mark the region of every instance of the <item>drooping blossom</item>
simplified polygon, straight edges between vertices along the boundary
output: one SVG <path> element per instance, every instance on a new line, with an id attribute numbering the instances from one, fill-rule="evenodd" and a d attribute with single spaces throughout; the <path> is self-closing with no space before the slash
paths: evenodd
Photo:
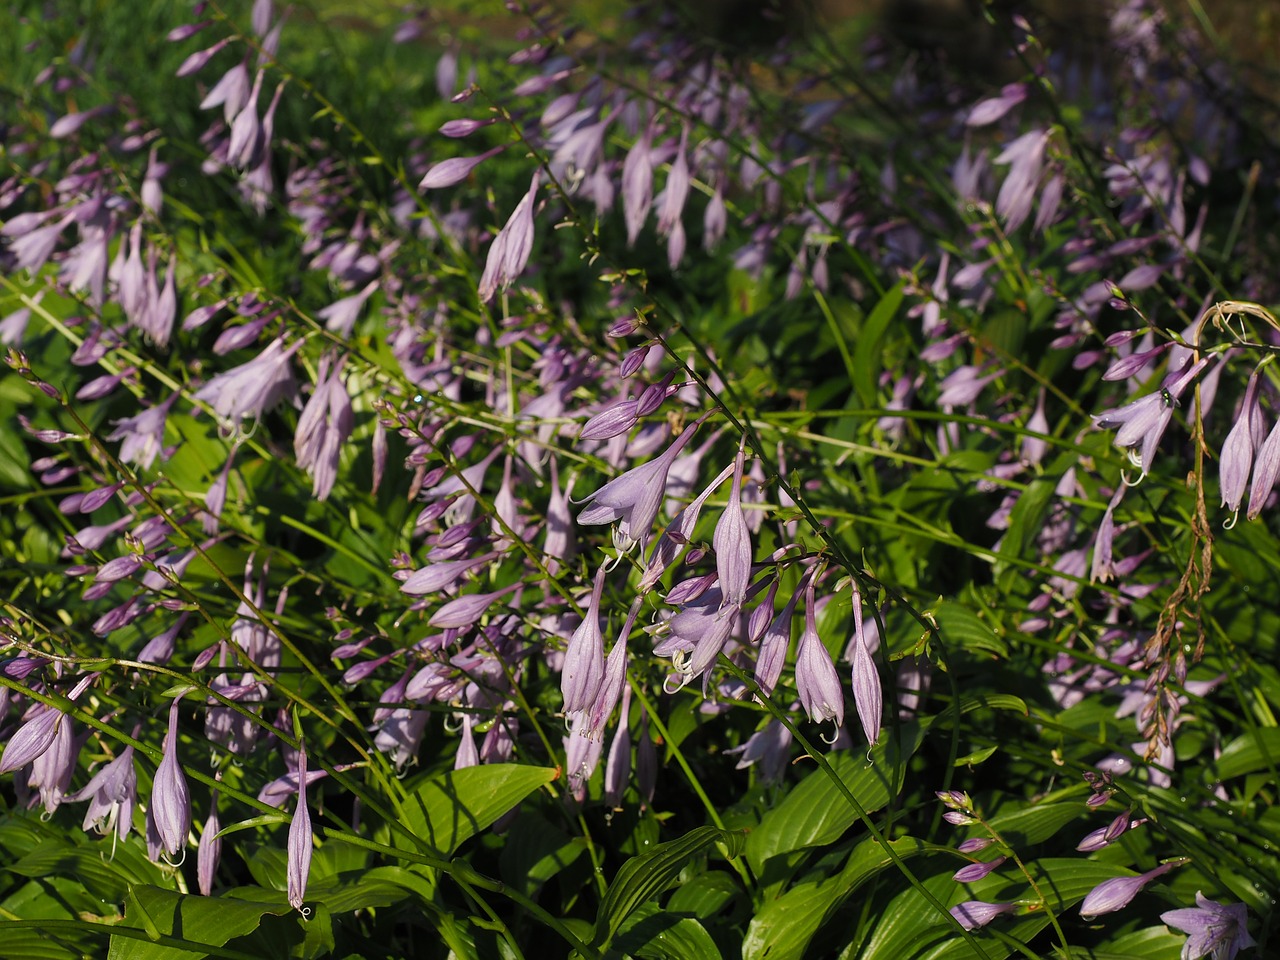
<path id="1" fill-rule="evenodd" d="M 136 774 L 133 763 L 134 747 L 126 746 L 120 755 L 104 765 L 81 790 L 66 797 L 71 802 L 89 801 L 83 824 L 85 830 L 94 829 L 103 834 L 115 832 L 119 840 L 124 840 L 131 826 L 133 806 L 137 803 Z"/>
<path id="2" fill-rule="evenodd" d="M 728 502 L 718 521 L 713 534 L 713 546 L 716 556 L 718 579 L 725 602 L 739 606 L 743 604 L 751 575 L 751 542 L 741 500 L 744 460 L 744 452 L 740 446 L 735 463 L 732 485 Z"/>
<path id="3" fill-rule="evenodd" d="M 155 775 L 148 813 L 148 842 L 155 841 L 156 847 L 174 856 L 185 846 L 191 825 L 191 801 L 186 779 L 177 757 L 177 727 L 178 713 L 182 697 L 175 698 L 170 708 L 168 730 L 162 747 L 162 759 Z"/>
<path id="4" fill-rule="evenodd" d="M 950 914 L 967 930 L 973 931 L 985 926 L 998 916 L 1013 911 L 1016 905 L 1012 902 L 998 903 L 989 903 L 981 901 L 966 901 L 950 908 Z"/>
<path id="5" fill-rule="evenodd" d="M 1247 930 L 1248 913 L 1245 905 L 1240 903 L 1224 904 L 1206 898 L 1200 891 L 1196 891 L 1196 907 L 1163 912 L 1160 919 L 1168 925 L 1189 935 L 1181 954 L 1182 960 L 1196 960 L 1209 956 L 1214 960 L 1233 960 L 1239 951 L 1257 945 Z"/>
<path id="6" fill-rule="evenodd" d="M 433 165 L 427 172 L 419 184 L 419 190 L 440 189 L 456 185 L 466 179 L 477 166 L 503 150 L 506 145 L 500 145 L 475 156 L 450 158 Z"/>
<path id="7" fill-rule="evenodd" d="M 723 469 L 692 502 L 686 505 L 669 524 L 655 543 L 639 585 L 639 590 L 643 593 L 652 589 L 690 541 L 697 525 L 701 510 L 707 500 L 733 472 L 736 464 L 730 464 Z M 676 484 L 674 477 L 669 477 L 669 487 L 674 488 Z M 683 461 L 677 461 L 672 472 Z"/>
<path id="8" fill-rule="evenodd" d="M 604 679 L 605 659 L 602 635 L 599 622 L 601 596 L 607 568 L 602 563 L 596 574 L 590 599 L 585 616 L 568 641 L 561 674 L 561 684 L 565 713 L 571 713 L 584 710 L 592 704 Z"/>
<path id="9" fill-rule="evenodd" d="M 31 712 L 23 724 L 10 738 L 0 758 L 0 774 L 10 773 L 31 763 L 52 746 L 62 724 L 70 722 L 61 711 L 41 704 Z"/>
<path id="10" fill-rule="evenodd" d="M 297 804 L 290 826 L 287 843 L 287 894 L 290 906 L 301 911 L 307 886 L 312 855 L 312 834 L 310 817 L 306 799 L 307 774 L 305 744 L 298 751 L 298 795 Z"/>
<path id="11" fill-rule="evenodd" d="M 803 579 L 784 605 L 783 609 L 769 624 L 760 636 L 754 678 L 764 696 L 771 696 L 784 668 L 791 637 L 792 625 L 795 609 L 804 592 L 805 581 Z M 768 598 L 755 612 L 770 609 L 772 605 L 772 591 Z"/>
<path id="12" fill-rule="evenodd" d="M 491 243 L 478 289 L 479 299 L 486 303 L 501 289 L 505 289 L 519 277 L 527 264 L 532 248 L 534 237 L 533 212 L 541 171 L 535 171 L 528 191 L 518 204 L 505 225 Z"/>
<path id="13" fill-rule="evenodd" d="M 327 500 L 336 479 L 339 456 L 343 445 L 350 436 L 354 422 L 351 400 L 341 378 L 343 359 L 333 362 L 328 354 L 320 360 L 315 389 L 299 419 L 294 440 L 297 463 L 313 476 L 313 496 L 319 501 Z"/>
<path id="14" fill-rule="evenodd" d="M 970 127 L 986 126 L 996 122 L 1016 106 L 1025 100 L 1028 94 L 1027 85 L 1022 83 L 1013 83 L 1005 86 L 999 95 L 982 100 L 971 108 L 965 121 L 966 125 Z"/>
<path id="15" fill-rule="evenodd" d="M 869 743 L 875 744 L 878 740 L 883 716 L 883 697 L 879 675 L 873 658 L 864 626 L 861 595 L 855 583 L 853 587 L 852 607 L 854 623 L 854 634 L 852 640 L 852 689 L 861 725 Z"/>
<path id="16" fill-rule="evenodd" d="M 1159 391 L 1144 396 L 1123 406 L 1094 416 L 1095 425 L 1103 429 L 1116 429 L 1115 446 L 1129 449 L 1130 460 L 1143 471 L 1138 479 L 1146 475 L 1159 443 L 1182 393 L 1205 368 L 1211 359 L 1208 355 L 1182 369 L 1166 376 Z"/>
<path id="17" fill-rule="evenodd" d="M 1031 130 L 1010 143 L 993 161 L 997 164 L 1009 164 L 1010 168 L 998 194 L 995 207 L 997 215 L 1004 220 L 1006 232 L 1012 233 L 1017 230 L 1030 214 L 1043 167 L 1044 155 L 1050 132 L 1046 130 Z"/>
<path id="18" fill-rule="evenodd" d="M 1104 881 L 1092 889 L 1086 896 L 1080 907 L 1080 915 L 1087 920 L 1103 914 L 1117 911 L 1128 905 L 1131 901 L 1148 883 L 1172 869 L 1176 864 L 1168 861 L 1140 875 L 1117 877 Z"/>
<path id="19" fill-rule="evenodd" d="M 622 173 L 622 195 L 628 245 L 633 245 L 638 236 L 652 205 L 653 151 L 651 139 L 653 130 L 650 126 L 634 144 L 625 158 Z"/>
<path id="20" fill-rule="evenodd" d="M 799 699 L 811 721 L 821 723 L 829 719 L 834 720 L 837 729 L 843 725 L 844 713 L 844 698 L 842 686 L 830 655 L 817 633 L 816 624 L 816 602 L 812 578 L 806 587 L 805 604 L 805 626 L 797 646 L 795 678 Z"/>
<path id="21" fill-rule="evenodd" d="M 380 280 L 372 280 L 359 292 L 336 301 L 318 312 L 317 317 L 325 322 L 326 328 L 344 339 L 350 336 L 364 304 L 380 285 Z"/>
<path id="22" fill-rule="evenodd" d="M 195 394 L 195 400 L 206 402 L 222 417 L 237 421 L 245 417 L 259 418 L 264 412 L 295 391 L 296 385 L 288 362 L 302 344 L 301 339 L 287 348 L 282 337 L 274 340 L 254 359 L 217 375 Z"/>
<path id="23" fill-rule="evenodd" d="M 710 414 L 710 410 L 684 430 L 662 454 L 608 482 L 584 499 L 589 505 L 578 515 L 578 523 L 586 525 L 610 523 L 619 520 L 619 533 L 626 543 L 639 542 L 643 548 L 649 537 L 666 489 L 667 475 L 675 459 Z"/>
<path id="24" fill-rule="evenodd" d="M 736 770 L 756 766 L 759 777 L 765 784 L 780 780 L 787 767 L 789 750 L 793 737 L 785 725 L 776 719 L 771 719 L 764 727 L 752 734 L 744 744 L 726 751 L 726 755 L 738 755 Z"/>
<path id="25" fill-rule="evenodd" d="M 219 835 L 221 825 L 217 810 L 219 792 L 215 789 L 212 793 L 210 812 L 202 830 L 197 850 L 197 873 L 198 887 L 202 896 L 211 896 L 213 881 L 221 855 L 222 839 Z"/>
<path id="26" fill-rule="evenodd" d="M 957 870 L 953 876 L 954 881 L 964 883 L 971 883 L 982 879 L 1000 866 L 1006 861 L 1007 857 L 999 856 L 990 861 L 973 863 Z"/>
<path id="27" fill-rule="evenodd" d="M 122 440 L 119 458 L 144 470 L 149 469 L 162 449 L 165 425 L 169 409 L 178 395 L 176 393 L 167 400 L 146 409 L 135 416 L 113 421 L 115 428 L 105 439 L 110 440 Z"/>
<path id="28" fill-rule="evenodd" d="M 1256 418 L 1255 409 L 1257 405 L 1256 393 L 1260 370 L 1260 366 L 1252 372 L 1247 385 L 1239 416 L 1223 443 L 1219 463 L 1220 491 L 1223 505 L 1235 514 L 1238 510 L 1247 486 L 1256 446 L 1259 441 L 1253 435 L 1253 423 Z"/>

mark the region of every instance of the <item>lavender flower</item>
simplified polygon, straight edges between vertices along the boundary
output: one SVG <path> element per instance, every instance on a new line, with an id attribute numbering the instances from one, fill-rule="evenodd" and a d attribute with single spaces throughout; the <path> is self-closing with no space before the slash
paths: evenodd
<path id="1" fill-rule="evenodd" d="M 979 901 L 966 901 L 951 908 L 949 913 L 967 930 L 975 930 L 985 926 L 998 916 L 1010 912 L 1015 908 L 1015 904 L 1010 902 L 1002 903 L 990 903 Z"/>
<path id="2" fill-rule="evenodd" d="M 799 698 L 810 719 L 819 723 L 832 718 L 837 728 L 842 727 L 844 716 L 844 700 L 842 687 L 830 655 L 817 633 L 815 607 L 814 586 L 811 579 L 806 589 L 805 627 L 798 643 L 795 670 L 795 679 Z"/>
<path id="3" fill-rule="evenodd" d="M 604 679 L 605 663 L 602 635 L 599 624 L 600 601 L 607 567 L 603 563 L 597 571 L 586 615 L 569 640 L 564 657 L 561 682 L 565 713 L 586 710 L 594 701 Z"/>
<path id="4" fill-rule="evenodd" d="M 854 583 L 853 588 L 852 606 L 854 622 L 854 635 L 852 639 L 852 689 L 861 724 L 869 743 L 876 743 L 880 734 L 883 712 L 883 696 L 878 672 L 871 654 L 864 626 L 861 595 Z"/>
<path id="5" fill-rule="evenodd" d="M 148 814 L 148 839 L 156 841 L 156 845 L 173 857 L 185 845 L 191 824 L 191 805 L 189 791 L 182 768 L 177 758 L 177 723 L 181 697 L 175 698 L 170 708 L 169 725 L 163 746 L 162 759 L 155 776 Z"/>
<path id="6" fill-rule="evenodd" d="M 212 794 L 210 814 L 204 825 L 197 848 L 197 872 L 198 886 L 202 896 L 211 896 L 213 881 L 221 855 L 222 838 L 218 836 L 221 826 L 217 811 L 218 799 L 218 791 L 214 790 Z"/>
<path id="7" fill-rule="evenodd" d="M 343 338 L 350 337 L 361 309 L 372 294 L 380 286 L 380 280 L 372 280 L 359 292 L 341 299 L 318 312 L 317 317 L 325 321 L 326 328 Z"/>
<path id="8" fill-rule="evenodd" d="M 31 763 L 28 786 L 38 788 L 41 803 L 47 813 L 53 813 L 61 803 L 69 787 L 74 773 L 80 745 L 73 733 L 71 718 L 65 717 L 56 725 L 52 742 Z"/>
<path id="9" fill-rule="evenodd" d="M 478 289 L 479 298 L 483 302 L 490 301 L 500 288 L 505 289 L 523 272 L 531 253 L 534 236 L 533 209 L 540 178 L 540 171 L 535 171 L 528 191 L 518 204 L 505 225 L 492 242 Z"/>
<path id="10" fill-rule="evenodd" d="M 339 457 L 343 445 L 351 433 L 354 421 L 351 401 L 341 379 L 342 359 L 337 361 L 330 372 L 331 358 L 325 355 L 320 362 L 315 390 L 299 418 L 294 442 L 298 465 L 311 473 L 313 480 L 313 495 L 319 502 L 327 499 L 335 482 Z"/>
<path id="11" fill-rule="evenodd" d="M 578 522 L 585 525 L 609 523 L 620 519 L 619 533 L 627 543 L 639 542 L 643 548 L 648 539 L 666 488 L 667 475 L 675 459 L 709 415 L 709 411 L 688 427 L 662 454 L 608 482 L 584 500 L 590 504 L 578 515 Z"/>
<path id="12" fill-rule="evenodd" d="M 625 159 L 622 174 L 622 192 L 628 245 L 633 245 L 649 212 L 652 202 L 652 129 L 648 128 L 640 139 L 635 142 Z"/>
<path id="13" fill-rule="evenodd" d="M 273 341 L 254 359 L 217 375 L 195 394 L 195 399 L 209 404 L 220 415 L 232 421 L 248 416 L 256 419 L 295 389 L 295 382 L 289 367 L 289 360 L 302 344 L 301 340 L 286 348 L 282 337 Z"/>
<path id="14" fill-rule="evenodd" d="M 298 757 L 298 801 L 289 831 L 287 845 L 287 894 L 290 905 L 301 911 L 307 885 L 312 854 L 312 829 L 306 798 L 307 773 L 305 745 L 300 745 Z"/>
<path id="15" fill-rule="evenodd" d="M 1260 367 L 1253 371 L 1248 381 L 1239 416 L 1225 440 L 1221 451 L 1219 473 L 1222 502 L 1233 514 L 1237 513 L 1247 485 L 1256 445 L 1252 430 L 1257 404 L 1256 393 Z"/>
<path id="16" fill-rule="evenodd" d="M 1094 416 L 1095 424 L 1102 429 L 1118 428 L 1114 442 L 1118 447 L 1129 448 L 1131 461 L 1142 470 L 1139 481 L 1147 472 L 1163 433 L 1172 417 L 1173 411 L 1181 394 L 1206 367 L 1210 358 L 1206 356 L 1178 372 L 1169 374 L 1165 379 L 1159 392 L 1146 395 L 1126 405 Z"/>
<path id="17" fill-rule="evenodd" d="M 713 547 L 715 551 L 719 584 L 726 602 L 740 607 L 744 601 L 751 574 L 751 541 L 741 503 L 744 457 L 741 446 L 735 462 L 732 486 L 728 502 L 715 528 L 713 536 Z"/>
<path id="18" fill-rule="evenodd" d="M 1139 875 L 1113 878 L 1100 883 L 1085 897 L 1080 908 L 1080 915 L 1087 920 L 1091 920 L 1099 915 L 1117 911 L 1128 905 L 1131 900 L 1152 880 L 1171 870 L 1175 864 L 1170 862 L 1162 864 L 1151 870 Z"/>
<path id="19" fill-rule="evenodd" d="M 105 439 L 123 441 L 119 453 L 120 460 L 132 463 L 143 470 L 151 467 L 162 448 L 165 425 L 169 409 L 178 395 L 174 393 L 168 400 L 151 407 L 132 417 L 114 421 L 115 428 Z"/>
<path id="20" fill-rule="evenodd" d="M 1280 469 L 1280 420 L 1274 425 L 1258 449 L 1253 467 L 1253 475 L 1248 506 L 1246 513 L 1247 519 L 1252 520 L 1257 518 L 1270 496 Z"/>
<path id="21" fill-rule="evenodd" d="M 743 745 L 726 751 L 727 755 L 740 755 L 735 769 L 745 769 L 759 763 L 759 778 L 766 783 L 779 781 L 785 772 L 792 735 L 785 725 L 773 718 L 761 729 L 752 734 Z"/>
<path id="22" fill-rule="evenodd" d="M 1045 150 L 1049 137 L 1049 130 L 1032 130 L 1010 143 L 993 161 L 998 164 L 1009 164 L 1010 168 L 997 197 L 996 212 L 1005 222 L 1007 232 L 1013 233 L 1029 216 L 1042 170 Z"/>
<path id="23" fill-rule="evenodd" d="M 31 763 L 52 746 L 64 721 L 64 715 L 57 709 L 42 705 L 33 710 L 21 727 L 11 736 L 0 758 L 0 774 L 10 773 Z"/>
<path id="24" fill-rule="evenodd" d="M 129 745 L 114 759 L 102 767 L 81 790 L 67 797 L 71 802 L 89 801 L 83 824 L 85 830 L 94 829 L 102 833 L 116 832 L 119 840 L 125 840 L 131 825 L 133 808 L 136 803 L 136 775 L 133 764 L 134 748 Z"/>
<path id="25" fill-rule="evenodd" d="M 971 883 L 982 879 L 1000 866 L 1008 859 L 1004 856 L 999 856 L 990 861 L 971 863 L 957 870 L 953 876 L 954 881 L 964 883 Z"/>
<path id="26" fill-rule="evenodd" d="M 1181 953 L 1182 960 L 1191 960 L 1211 956 L 1213 960 L 1233 960 L 1239 951 L 1257 945 L 1247 931 L 1247 910 L 1243 904 L 1221 904 L 1205 897 L 1197 890 L 1195 908 L 1184 908 L 1163 913 L 1160 918 L 1167 924 L 1189 935 Z"/>

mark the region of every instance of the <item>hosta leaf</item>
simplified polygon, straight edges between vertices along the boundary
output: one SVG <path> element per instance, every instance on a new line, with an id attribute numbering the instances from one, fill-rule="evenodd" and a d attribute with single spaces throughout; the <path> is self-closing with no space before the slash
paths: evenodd
<path id="1" fill-rule="evenodd" d="M 697 919 L 664 910 L 655 903 L 649 902 L 640 905 L 630 916 L 614 942 L 614 948 L 625 955 L 656 960 L 721 960 L 722 954 L 707 931 Z"/>
<path id="2" fill-rule="evenodd" d="M 711 826 L 702 826 L 675 840 L 661 844 L 651 852 L 627 860 L 621 867 L 608 889 L 596 920 L 593 944 L 600 947 L 608 944 L 621 925 L 640 904 L 655 897 L 674 881 L 691 859 L 712 849 L 720 842 L 728 846 L 728 856 L 735 857 L 741 852 L 743 833 L 721 830 Z"/>
<path id="3" fill-rule="evenodd" d="M 401 823 L 443 856 L 451 856 L 463 842 L 490 825 L 513 808 L 527 796 L 557 777 L 556 769 L 513 764 L 493 764 L 466 768 L 433 776 L 415 785 L 400 806 Z"/>
<path id="4" fill-rule="evenodd" d="M 822 770 L 809 774 L 783 801 L 767 813 L 748 838 L 746 854 L 754 870 L 761 872 L 769 859 L 780 854 L 834 842 L 856 821 L 857 814 L 844 795 Z M 884 730 L 881 743 L 871 750 L 871 763 L 861 750 L 839 751 L 828 754 L 827 759 L 836 774 L 867 813 L 881 808 L 901 791 L 906 761 L 919 748 L 924 731 L 918 722 L 904 723 L 897 731 Z"/>
<path id="5" fill-rule="evenodd" d="M 126 900 L 124 924 L 143 930 L 153 939 L 161 936 L 182 942 L 185 949 L 167 944 L 116 936 L 111 938 L 108 960 L 185 960 L 206 955 L 207 951 L 198 950 L 199 945 L 222 946 L 234 938 L 244 936 L 257 929 L 266 914 L 283 915 L 292 911 L 287 904 L 254 903 L 236 899 L 207 897 L 184 894 L 151 886 L 139 885 L 131 889 Z"/>
<path id="6" fill-rule="evenodd" d="M 840 908 L 862 883 L 893 862 L 885 851 L 873 838 L 866 838 L 854 848 L 841 872 L 831 877 L 798 883 L 781 896 L 765 905 L 751 921 L 742 948 L 742 960 L 804 960 L 812 937 Z M 899 858 L 911 857 L 924 849 L 924 844 L 916 838 L 906 837 L 890 843 Z"/>

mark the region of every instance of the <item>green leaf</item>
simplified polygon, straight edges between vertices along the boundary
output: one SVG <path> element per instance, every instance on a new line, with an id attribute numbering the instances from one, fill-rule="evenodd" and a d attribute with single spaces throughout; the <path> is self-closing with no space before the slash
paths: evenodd
<path id="1" fill-rule="evenodd" d="M 753 869 L 760 875 L 769 860 L 778 855 L 835 842 L 856 821 L 857 814 L 842 792 L 822 770 L 810 774 L 778 805 L 768 812 L 748 837 L 746 855 Z M 857 750 L 833 752 L 826 757 L 833 770 L 867 813 L 881 808 L 901 791 L 906 761 L 919 748 L 924 731 L 918 722 L 904 723 L 897 731 L 885 731 L 882 743 L 872 748 L 870 764 L 863 752 Z"/>
<path id="2" fill-rule="evenodd" d="M 658 960 L 721 960 L 722 955 L 711 936 L 697 919 L 661 909 L 656 903 L 650 902 L 638 906 L 619 933 L 614 944 L 616 950 L 628 956 Z"/>
<path id="3" fill-rule="evenodd" d="M 860 885 L 892 862 L 883 848 L 872 838 L 866 838 L 853 849 L 842 871 L 834 876 L 798 883 L 780 897 L 767 903 L 751 921 L 742 948 L 742 960 L 804 960 L 813 936 L 833 916 Z M 890 843 L 897 855 L 904 859 L 925 850 L 925 844 L 916 838 L 905 837 Z"/>
<path id="4" fill-rule="evenodd" d="M 1007 657 L 1008 648 L 987 623 L 965 607 L 951 600 L 937 606 L 932 612 L 945 642 L 953 646 L 958 644 L 968 651 L 1000 658 Z"/>
<path id="5" fill-rule="evenodd" d="M 858 397 L 864 408 L 874 408 L 877 397 L 876 382 L 884 361 L 884 355 L 881 348 L 886 331 L 896 317 L 904 297 L 904 284 L 900 281 L 884 295 L 867 317 L 857 338 L 854 353 L 854 386 Z"/>
<path id="6" fill-rule="evenodd" d="M 655 897 L 673 883 L 689 860 L 712 849 L 719 843 L 726 844 L 730 859 L 741 853 L 743 837 L 741 832 L 721 830 L 711 826 L 702 826 L 675 840 L 661 844 L 649 853 L 628 859 L 622 866 L 607 890 L 597 918 L 592 944 L 599 947 L 607 945 L 621 925 L 640 904 Z"/>
<path id="7" fill-rule="evenodd" d="M 313 914 L 304 923 L 304 940 L 299 953 L 300 960 L 312 960 L 331 955 L 336 946 L 332 915 L 323 901 L 312 905 Z"/>
<path id="8" fill-rule="evenodd" d="M 401 821 L 407 829 L 445 857 L 452 855 L 463 842 L 487 827 L 514 807 L 529 794 L 555 779 L 556 769 L 513 764 L 494 764 L 466 768 L 433 776 L 412 786 L 409 794 L 399 806 Z"/>
<path id="9" fill-rule="evenodd" d="M 1266 727 L 1252 731 L 1234 740 L 1224 748 L 1221 755 L 1214 764 L 1216 779 L 1223 780 L 1258 771 L 1273 769 L 1280 765 L 1280 728 Z"/>
<path id="10" fill-rule="evenodd" d="M 7 870 L 18 875 L 39 879 L 54 876 L 74 877 L 85 890 L 102 900 L 118 903 L 123 899 L 129 887 L 136 883 L 159 879 L 159 873 L 156 869 L 137 868 L 136 855 L 130 857 L 125 851 L 134 852 L 132 845 L 123 845 L 119 859 L 105 859 L 103 844 L 72 845 L 64 839 L 49 837 L 38 847 L 8 866 Z"/>
<path id="11" fill-rule="evenodd" d="M 1050 505 L 1054 500 L 1055 483 L 1043 478 L 1033 481 L 1019 496 L 1010 513 L 1008 526 L 1001 540 L 999 554 L 1001 560 L 995 564 L 994 571 L 997 577 L 1020 576 L 1024 573 L 1022 566 L 1011 564 L 1007 561 L 1028 558 L 1028 548 L 1042 529 L 1044 519 Z M 1001 586 L 1008 591 L 1013 585 L 1002 579 Z"/>
<path id="12" fill-rule="evenodd" d="M 125 925 L 146 931 L 153 940 L 161 936 L 180 942 L 190 949 L 112 935 L 108 960 L 187 960 L 208 954 L 198 948 L 203 945 L 221 947 L 231 939 L 249 934 L 258 928 L 265 914 L 284 915 L 292 909 L 286 904 L 252 903 L 230 898 L 217 898 L 183 894 L 153 886 L 139 885 L 130 889 L 125 902 Z"/>
<path id="13" fill-rule="evenodd" d="M 558 827 L 534 813 L 521 815 L 511 827 L 501 852 L 501 874 L 504 881 L 528 896 L 533 896 L 544 883 L 575 863 L 587 849 L 585 838 L 571 837 Z"/>
<path id="14" fill-rule="evenodd" d="M 3 941 L 3 954 L 6 960 L 79 960 L 88 955 L 84 949 L 75 949 L 70 946 L 71 938 L 61 932 L 55 937 L 44 931 L 31 928 L 16 928 L 0 920 L 0 937 Z"/>
<path id="15" fill-rule="evenodd" d="M 710 870 L 696 876 L 681 884 L 671 895 L 667 903 L 667 910 L 676 913 L 689 914 L 704 918 L 713 916 L 745 894 L 740 882 L 727 872 L 719 870 Z"/>
<path id="16" fill-rule="evenodd" d="M 955 767 L 975 766 L 980 764 L 991 757 L 997 750 L 999 746 L 993 745 L 983 748 L 981 748 L 966 755 L 957 758 L 954 763 Z"/>

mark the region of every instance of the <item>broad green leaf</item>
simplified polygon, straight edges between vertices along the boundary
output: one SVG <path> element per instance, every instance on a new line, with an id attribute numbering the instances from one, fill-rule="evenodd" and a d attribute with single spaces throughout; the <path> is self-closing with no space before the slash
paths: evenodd
<path id="1" fill-rule="evenodd" d="M 234 938 L 247 935 L 258 928 L 265 914 L 284 915 L 292 909 L 286 904 L 252 903 L 237 899 L 205 897 L 180 893 L 151 886 L 142 885 L 131 888 L 126 899 L 124 924 L 145 931 L 150 937 L 165 936 L 190 945 L 190 950 L 164 944 L 117 936 L 111 938 L 108 960 L 186 960 L 207 954 L 197 948 L 201 945 L 221 946 Z"/>
<path id="2" fill-rule="evenodd" d="M 739 881 L 725 870 L 708 870 L 683 883 L 673 891 L 667 902 L 667 909 L 672 912 L 695 915 L 704 919 L 715 915 L 738 898 L 744 897 L 745 893 Z"/>
<path id="3" fill-rule="evenodd" d="M 841 907 L 863 882 L 893 862 L 884 850 L 873 838 L 866 838 L 854 848 L 841 872 L 831 877 L 798 883 L 781 896 L 765 905 L 750 922 L 742 950 L 743 960 L 804 960 L 812 937 Z M 900 858 L 911 857 L 925 849 L 923 842 L 915 838 L 907 837 L 889 843 Z"/>
<path id="4" fill-rule="evenodd" d="M 90 892 L 105 900 L 119 903 L 134 879 L 104 858 L 97 848 L 84 848 L 50 842 L 7 867 L 9 871 L 26 877 L 39 878 L 51 876 L 73 876 Z"/>
<path id="5" fill-rule="evenodd" d="M 807 848 L 829 844 L 840 838 L 857 819 L 857 813 L 844 794 L 822 770 L 811 772 L 779 805 L 768 812 L 749 836 L 746 847 L 748 861 L 759 875 L 772 857 Z M 826 756 L 835 773 L 866 812 L 870 813 L 884 806 L 901 790 L 906 762 L 919 747 L 924 735 L 920 723 L 908 722 L 895 731 L 885 730 L 880 744 L 871 749 L 871 762 L 861 750 L 837 751 Z"/>
<path id="6" fill-rule="evenodd" d="M 639 905 L 661 893 L 673 882 L 691 859 L 711 850 L 720 842 L 728 846 L 728 857 L 736 857 L 742 850 L 743 833 L 721 830 L 711 826 L 702 826 L 675 840 L 661 844 L 649 853 L 628 859 L 622 866 L 607 890 L 596 921 L 593 945 L 602 947 L 608 944 L 621 925 Z"/>
<path id="7" fill-rule="evenodd" d="M 904 284 L 900 282 L 887 291 L 867 317 L 856 339 L 853 361 L 855 382 L 854 386 L 859 400 L 865 408 L 875 407 L 877 398 L 876 382 L 884 362 L 882 342 L 891 323 L 896 318 L 904 297 Z"/>
<path id="8" fill-rule="evenodd" d="M 955 602 L 947 601 L 934 608 L 933 614 L 941 632 L 943 641 L 953 647 L 958 644 L 966 650 L 1000 658 L 1006 657 L 1008 653 L 1007 645 L 995 634 L 990 625 L 965 607 Z"/>
<path id="9" fill-rule="evenodd" d="M 655 902 L 642 904 L 634 910 L 614 941 L 614 948 L 625 955 L 656 960 L 721 960 L 722 955 L 711 936 L 697 919 L 662 909 Z"/>
<path id="10" fill-rule="evenodd" d="M 504 881 L 527 895 L 532 895 L 547 881 L 572 865 L 587 849 L 585 839 L 581 837 L 572 837 L 534 812 L 519 816 L 507 835 L 501 854 L 501 874 Z"/>
<path id="11" fill-rule="evenodd" d="M 1225 747 L 1213 767 L 1217 779 L 1223 780 L 1249 773 L 1280 767 L 1280 727 L 1266 727 L 1252 731 L 1234 740 Z"/>
<path id="12" fill-rule="evenodd" d="M 349 871 L 343 874 L 317 878 L 313 872 L 309 880 L 305 899 L 307 904 L 322 903 L 331 914 L 343 914 L 370 907 L 386 906 L 406 899 L 409 895 L 406 885 L 399 880 L 406 871 L 397 867 L 380 867 L 365 871 Z M 267 886 L 250 886 L 237 888 L 228 892 L 228 896 L 239 900 L 278 905 L 287 903 L 285 885 L 280 883 Z"/>
<path id="13" fill-rule="evenodd" d="M 1165 925 L 1138 931 L 1118 938 L 1112 942 L 1091 950 L 1090 960 L 1179 960 L 1187 938 L 1184 934 L 1171 932 Z"/>
<path id="14" fill-rule="evenodd" d="M 73 940 L 60 932 L 57 938 L 40 929 L 15 927 L 0 921 L 0 940 L 3 944 L 3 955 L 6 960 L 79 960 L 88 955 L 83 949 L 77 949 L 72 946 Z M 88 942 L 82 946 L 89 946 Z"/>
<path id="15" fill-rule="evenodd" d="M 332 915 L 323 901 L 310 906 L 313 911 L 304 924 L 304 940 L 299 953 L 300 960 L 314 960 L 331 955 L 336 946 Z"/>
<path id="16" fill-rule="evenodd" d="M 975 766 L 980 764 L 991 757 L 999 747 L 993 745 L 992 746 L 981 748 L 966 755 L 957 758 L 953 765 L 957 767 Z"/>
<path id="17" fill-rule="evenodd" d="M 25 489 L 31 486 L 31 475 L 29 469 L 30 459 L 19 433 L 15 430 L 0 430 L 0 487 L 8 490 Z"/>
<path id="18" fill-rule="evenodd" d="M 1042 529 L 1044 518 L 1054 497 L 1055 482 L 1043 478 L 1035 480 L 1020 494 L 1009 515 L 1009 524 L 1001 539 L 999 553 L 1001 560 L 995 564 L 996 576 L 1020 576 L 1023 572 L 1023 567 L 1009 564 L 1009 560 L 1029 558 L 1027 548 Z M 1002 586 L 1011 587 L 1009 583 L 1002 581 Z"/>
<path id="19" fill-rule="evenodd" d="M 1016 849 L 1024 850 L 1030 845 L 1042 842 L 1053 836 L 1068 823 L 1079 821 L 1079 829 L 1081 837 L 1096 826 L 1105 825 L 1106 819 L 1097 815 L 1090 819 L 1093 812 L 1083 801 L 1063 801 L 1018 808 L 989 818 L 989 823 L 1007 843 Z M 984 837 L 989 836 L 982 827 L 971 827 L 967 837 Z"/>
<path id="20" fill-rule="evenodd" d="M 444 856 L 452 855 L 463 842 L 487 827 L 514 807 L 527 796 L 556 777 L 556 769 L 513 764 L 495 764 L 472 767 L 433 776 L 413 786 L 399 809 L 402 824 Z"/>

